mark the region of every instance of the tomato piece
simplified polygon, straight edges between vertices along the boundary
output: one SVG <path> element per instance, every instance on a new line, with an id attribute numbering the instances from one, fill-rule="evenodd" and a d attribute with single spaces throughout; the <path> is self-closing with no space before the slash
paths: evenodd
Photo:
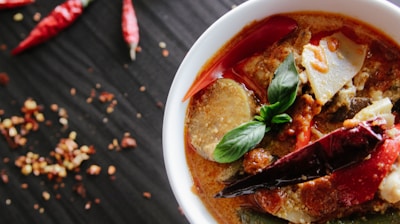
<path id="1" fill-rule="evenodd" d="M 311 132 L 312 122 L 310 122 L 309 125 L 303 127 L 301 131 L 296 137 L 296 142 L 295 149 L 297 150 L 302 148 L 309 144 L 311 139 Z"/>
<path id="2" fill-rule="evenodd" d="M 334 172 L 331 177 L 333 185 L 339 192 L 339 200 L 341 204 L 348 206 L 357 205 L 372 199 L 377 191 L 384 177 L 388 175 L 392 165 L 398 157 L 400 152 L 400 134 L 394 138 L 386 138 L 383 143 L 378 146 L 377 150 L 371 153 L 370 158 L 366 159 L 360 163 L 356 164 L 353 166 Z M 400 126 L 395 127 L 400 131 Z"/>
<path id="3" fill-rule="evenodd" d="M 227 46 L 224 46 L 224 51 L 219 53 L 216 58 L 212 61 L 213 63 L 208 65 L 206 69 L 201 72 L 187 92 L 183 99 L 185 101 L 210 84 L 218 78 L 221 77 L 224 71 L 232 67 L 243 59 L 261 51 L 275 42 L 280 40 L 297 28 L 297 22 L 289 17 L 279 16 L 273 16 L 275 17 L 268 18 L 260 22 L 254 26 L 250 26 L 242 31 L 238 37 L 239 41 L 235 42 Z"/>

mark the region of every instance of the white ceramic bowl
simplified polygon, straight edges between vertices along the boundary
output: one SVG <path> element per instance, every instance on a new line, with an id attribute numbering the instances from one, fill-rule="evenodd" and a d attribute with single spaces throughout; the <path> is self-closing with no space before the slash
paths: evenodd
<path id="1" fill-rule="evenodd" d="M 400 9 L 391 3 L 384 0 L 249 0 L 229 12 L 220 18 L 205 31 L 195 43 L 184 59 L 177 72 L 169 93 L 166 105 L 163 124 L 163 146 L 164 158 L 167 174 L 174 194 L 185 215 L 191 223 L 207 224 L 216 222 L 203 205 L 199 199 L 192 191 L 193 182 L 189 171 L 185 157 L 184 140 L 184 120 L 187 107 L 187 102 L 182 102 L 182 99 L 204 63 L 216 53 L 218 49 L 250 22 L 264 18 L 274 14 L 299 11 L 324 11 L 334 13 L 339 13 L 363 21 L 384 32 L 400 45 L 400 29 L 398 29 L 398 24 L 400 20 Z"/>

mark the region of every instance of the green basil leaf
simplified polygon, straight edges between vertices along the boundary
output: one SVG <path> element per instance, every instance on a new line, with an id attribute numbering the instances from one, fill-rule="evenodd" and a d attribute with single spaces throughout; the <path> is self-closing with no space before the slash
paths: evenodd
<path id="1" fill-rule="evenodd" d="M 280 102 L 276 102 L 275 104 L 267 105 L 263 105 L 260 110 L 260 114 L 259 116 L 263 118 L 261 119 L 258 118 L 257 120 L 261 121 L 266 122 L 266 123 L 270 121 L 272 117 L 276 114 L 280 107 Z"/>
<path id="2" fill-rule="evenodd" d="M 283 114 L 279 114 L 274 116 L 271 121 L 271 123 L 276 124 L 282 124 L 287 123 L 292 121 L 292 119 L 288 114 L 284 113 Z"/>
<path id="3" fill-rule="evenodd" d="M 274 104 L 279 101 L 280 105 L 279 109 L 276 114 L 282 113 L 288 109 L 294 102 L 296 97 L 299 80 L 299 76 L 295 65 L 293 53 L 290 53 L 286 58 L 280 65 L 275 72 L 274 77 L 268 89 L 268 99 L 270 104 Z"/>
<path id="4" fill-rule="evenodd" d="M 229 163 L 237 160 L 243 156 L 247 152 L 252 149 L 258 144 L 259 144 L 265 135 L 266 127 L 265 123 L 258 121 L 251 121 L 232 130 L 225 134 L 221 141 L 217 145 L 213 155 L 214 160 L 220 163 Z"/>

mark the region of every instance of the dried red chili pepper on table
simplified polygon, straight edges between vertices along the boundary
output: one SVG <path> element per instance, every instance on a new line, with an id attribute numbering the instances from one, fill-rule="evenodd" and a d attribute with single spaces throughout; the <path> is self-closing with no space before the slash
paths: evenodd
<path id="1" fill-rule="evenodd" d="M 11 53 L 15 55 L 20 53 L 27 49 L 42 43 L 54 37 L 67 27 L 71 25 L 83 12 L 84 8 L 87 7 L 92 0 L 68 0 L 63 3 L 57 6 L 49 15 L 42 19 L 30 33 Z"/>
<path id="2" fill-rule="evenodd" d="M 132 0 L 123 0 L 122 21 L 122 26 L 123 36 L 125 41 L 128 45 L 130 49 L 130 58 L 135 61 L 136 55 L 136 49 L 138 45 L 139 41 L 139 29 L 136 15 Z"/>
<path id="3" fill-rule="evenodd" d="M 7 9 L 19 7 L 27 5 L 35 2 L 35 0 L 0 0 L 0 9 Z"/>

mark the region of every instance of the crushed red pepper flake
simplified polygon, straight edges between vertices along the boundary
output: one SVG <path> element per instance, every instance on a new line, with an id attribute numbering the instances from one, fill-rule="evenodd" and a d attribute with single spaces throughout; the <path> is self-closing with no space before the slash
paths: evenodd
<path id="1" fill-rule="evenodd" d="M 181 215 L 184 215 L 184 211 L 183 210 L 179 205 L 178 210 Z"/>
<path id="2" fill-rule="evenodd" d="M 1 170 L 0 174 L 2 182 L 6 184 L 9 182 L 9 177 L 6 171 L 7 170 L 2 169 L 4 170 Z"/>
<path id="3" fill-rule="evenodd" d="M 129 135 L 125 134 L 123 138 L 122 139 L 120 144 L 122 149 L 135 148 L 137 147 L 137 143 L 135 138 L 134 138 Z"/>
<path id="4" fill-rule="evenodd" d="M 29 185 L 27 183 L 23 183 L 19 186 L 21 186 L 21 189 L 28 189 Z"/>
<path id="5" fill-rule="evenodd" d="M 38 22 L 41 20 L 41 13 L 37 12 L 33 15 L 33 21 Z"/>
<path id="6" fill-rule="evenodd" d="M 43 157 L 38 154 L 31 152 L 27 152 L 26 155 L 22 155 L 17 158 L 14 164 L 21 169 L 21 173 L 25 175 L 29 175 L 32 173 L 36 176 L 42 175 L 46 175 L 49 179 L 66 178 L 68 171 L 74 171 L 79 168 L 82 162 L 89 159 L 91 155 L 95 153 L 93 146 L 88 146 L 84 145 L 80 146 L 76 143 L 74 139 L 77 135 L 70 134 L 69 138 L 62 138 L 54 150 L 50 152 L 50 156 L 55 159 L 55 163 L 51 163 L 47 158 Z"/>
<path id="7" fill-rule="evenodd" d="M 100 204 L 101 203 L 101 199 L 99 198 L 95 198 L 94 201 L 95 204 Z"/>
<path id="8" fill-rule="evenodd" d="M 8 49 L 7 45 L 5 44 L 1 44 L 0 46 L 0 50 L 5 51 Z"/>
<path id="9" fill-rule="evenodd" d="M 114 94 L 113 94 L 109 92 L 104 91 L 100 93 L 99 98 L 98 98 L 100 102 L 104 103 L 112 101 L 114 98 L 115 97 Z"/>
<path id="10" fill-rule="evenodd" d="M 163 49 L 162 52 L 163 57 L 168 57 L 169 55 L 169 51 L 167 49 Z"/>
<path id="11" fill-rule="evenodd" d="M 73 96 L 77 95 L 76 94 L 76 88 L 71 88 L 70 90 L 70 94 Z"/>
<path id="12" fill-rule="evenodd" d="M 42 214 L 45 212 L 45 208 L 41 207 L 39 209 L 39 213 Z"/>
<path id="13" fill-rule="evenodd" d="M 42 112 L 43 108 L 37 104 L 34 100 L 29 98 L 25 101 L 21 110 L 24 116 L 13 116 L 10 118 L 4 118 L 0 123 L 0 132 L 6 140 L 8 144 L 11 148 L 17 148 L 20 146 L 24 146 L 27 142 L 26 136 L 32 131 L 37 131 L 39 128 L 39 123 L 43 122 L 45 118 Z"/>
<path id="14" fill-rule="evenodd" d="M 63 196 L 59 193 L 58 192 L 55 196 L 56 201 L 57 200 L 60 200 L 62 197 Z"/>
<path id="15" fill-rule="evenodd" d="M 108 175 L 112 176 L 113 175 L 116 173 L 116 167 L 114 165 L 110 165 L 109 167 L 108 165 L 108 170 L 107 171 Z"/>
<path id="16" fill-rule="evenodd" d="M 8 163 L 10 162 L 10 158 L 8 157 L 4 157 L 3 159 L 3 163 L 7 164 Z"/>
<path id="17" fill-rule="evenodd" d="M 90 73 L 93 73 L 94 72 L 94 68 L 93 67 L 89 67 L 88 69 L 87 67 L 87 71 Z"/>
<path id="18" fill-rule="evenodd" d="M 101 167 L 98 165 L 92 164 L 94 165 L 90 165 L 90 167 L 86 170 L 87 174 L 92 175 L 99 175 L 101 172 Z"/>
<path id="19" fill-rule="evenodd" d="M 143 192 L 143 194 L 142 194 L 144 198 L 149 199 L 151 199 L 152 195 L 150 192 Z"/>
<path id="20" fill-rule="evenodd" d="M 138 53 L 142 52 L 142 47 L 141 46 L 137 46 L 136 49 L 137 54 Z"/>
<path id="21" fill-rule="evenodd" d="M 5 72 L 0 72 L 0 84 L 1 86 L 5 86 L 8 85 L 8 84 L 10 80 L 8 74 Z"/>
<path id="22" fill-rule="evenodd" d="M 54 185 L 57 189 L 66 185 L 63 182 L 59 183 L 69 172 L 74 172 L 78 173 L 82 162 L 89 159 L 90 155 L 95 153 L 93 146 L 79 146 L 75 141 L 77 133 L 73 131 L 69 133 L 68 138 L 61 138 L 55 148 L 50 152 L 49 156 L 45 157 L 31 151 L 28 151 L 25 155 L 21 155 L 15 159 L 14 164 L 21 169 L 21 173 L 25 175 L 32 175 L 37 176 L 44 175 L 50 180 L 57 180 L 57 184 Z M 28 98 L 24 103 L 21 109 L 22 116 L 14 116 L 0 120 L 0 132 L 7 140 L 11 146 L 22 146 L 26 144 L 27 140 L 26 136 L 32 131 L 36 131 L 39 127 L 39 123 L 45 122 L 51 125 L 51 121 L 45 119 L 43 112 L 43 106 L 38 104 L 33 99 Z M 132 148 L 136 147 L 136 140 L 131 137 L 129 133 L 126 133 L 119 143 L 118 139 L 114 139 L 112 144 L 108 147 L 117 149 L 126 148 Z M 68 125 L 68 114 L 65 108 L 60 107 L 56 104 L 50 104 L 51 111 L 58 113 L 60 123 L 63 125 Z M 74 191 L 83 198 L 86 197 L 86 189 L 82 183 L 79 183 L 73 187 Z M 91 165 L 87 170 L 88 175 L 99 175 L 101 171 L 101 167 L 97 165 Z M 115 175 L 116 170 L 115 166 L 110 165 L 107 170 L 111 180 L 115 180 Z M 51 196 L 48 192 L 42 192 L 42 196 L 44 200 L 49 200 Z M 0 172 L 3 182 L 8 182 L 8 177 L 5 172 Z M 79 174 L 75 174 L 75 180 L 80 182 L 84 178 Z M 112 108 L 117 104 L 117 100 L 113 99 L 109 101 Z M 28 189 L 28 183 L 22 183 L 20 189 Z M 37 206 L 38 211 L 44 214 L 44 208 Z M 61 194 L 57 194 L 54 196 L 57 200 L 61 198 Z M 88 202 L 85 208 L 90 208 L 92 202 Z M 2 162 L 8 162 L 10 158 L 4 158 Z M 100 199 L 95 199 L 96 204 L 100 203 Z M 97 93 L 92 91 L 93 95 Z M 4 114 L 4 110 L 1 114 L 0 115 Z M 96 86 L 100 87 L 100 84 Z"/>
<path id="23" fill-rule="evenodd" d="M 157 101 L 156 104 L 157 107 L 161 109 L 165 108 L 164 107 L 164 103 L 160 101 Z"/>
<path id="24" fill-rule="evenodd" d="M 91 201 L 87 201 L 85 204 L 84 209 L 87 210 L 91 209 L 91 205 L 93 203 Z"/>
<path id="25" fill-rule="evenodd" d="M 73 191 L 81 197 L 84 198 L 86 198 L 87 195 L 85 186 L 80 182 L 76 184 L 73 187 Z"/>
<path id="26" fill-rule="evenodd" d="M 42 198 L 46 201 L 50 200 L 51 196 L 49 192 L 45 191 L 43 191 L 42 194 Z"/>

